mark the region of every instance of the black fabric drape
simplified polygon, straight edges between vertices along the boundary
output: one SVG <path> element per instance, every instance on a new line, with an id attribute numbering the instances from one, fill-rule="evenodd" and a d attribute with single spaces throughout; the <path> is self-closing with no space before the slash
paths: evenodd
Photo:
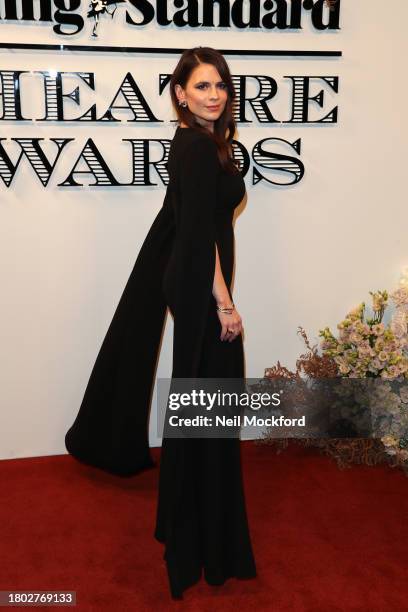
<path id="1" fill-rule="evenodd" d="M 199 366 L 204 333 L 207 320 L 215 269 L 215 225 L 216 179 L 219 169 L 216 144 L 205 136 L 190 143 L 186 148 L 183 155 L 183 168 L 179 175 L 179 187 L 180 205 L 177 210 L 177 230 L 175 238 L 175 286 L 173 368 L 172 376 L 178 378 L 196 378 L 199 374 Z"/>
<path id="2" fill-rule="evenodd" d="M 163 205 L 155 219 L 143 244 L 96 359 L 77 417 L 65 437 L 66 449 L 75 457 L 85 462 L 119 475 L 131 475 L 154 465 L 148 447 L 148 419 L 156 365 L 167 305 L 163 292 L 163 277 L 172 249 L 175 248 L 175 272 L 173 282 L 174 303 L 173 308 L 174 321 L 172 377 L 188 378 L 197 376 L 213 281 L 215 264 L 215 234 L 214 217 L 216 176 L 219 169 L 215 143 L 204 135 L 190 143 L 183 155 L 184 162 L 177 186 L 180 196 L 180 206 L 174 205 L 171 184 L 167 188 Z M 173 159 L 169 156 L 169 174 L 174 177 L 177 171 L 172 168 Z"/>
<path id="3" fill-rule="evenodd" d="M 162 291 L 162 279 L 174 238 L 175 228 L 174 216 L 167 187 L 163 205 L 156 217 L 141 248 L 100 349 L 90 376 L 79 411 L 73 424 L 65 435 L 65 444 L 68 452 L 78 459 L 117 475 L 129 476 L 154 465 L 149 449 L 148 438 L 148 418 L 159 346 L 161 339 L 167 306 Z"/>

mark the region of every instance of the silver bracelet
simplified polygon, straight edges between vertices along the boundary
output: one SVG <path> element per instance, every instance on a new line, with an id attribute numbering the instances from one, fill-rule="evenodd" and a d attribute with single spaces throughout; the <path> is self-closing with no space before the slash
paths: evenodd
<path id="1" fill-rule="evenodd" d="M 234 303 L 230 303 L 232 304 L 228 307 L 221 307 L 217 305 L 216 310 L 223 313 L 231 314 L 235 306 L 234 307 Z"/>

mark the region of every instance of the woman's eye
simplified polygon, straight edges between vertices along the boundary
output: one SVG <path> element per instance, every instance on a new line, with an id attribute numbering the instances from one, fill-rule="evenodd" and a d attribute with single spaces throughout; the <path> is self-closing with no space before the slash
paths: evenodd
<path id="1" fill-rule="evenodd" d="M 208 86 L 207 85 L 207 84 L 201 84 L 197 85 L 197 87 L 198 89 L 202 89 Z M 221 89 L 226 89 L 227 85 L 225 83 L 221 83 L 220 82 L 219 87 L 221 87 Z"/>

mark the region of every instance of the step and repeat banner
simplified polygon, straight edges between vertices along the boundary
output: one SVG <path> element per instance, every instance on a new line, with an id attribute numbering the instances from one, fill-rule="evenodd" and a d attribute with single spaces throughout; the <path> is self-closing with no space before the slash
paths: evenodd
<path id="1" fill-rule="evenodd" d="M 404 137 L 406 129 L 403 111 L 407 90 L 405 75 L 407 6 L 405 0 L 395 0 L 391 6 L 382 0 L 154 0 L 0 0 L 0 145 L 1 387 L 0 458 L 65 453 L 64 435 L 78 411 L 92 367 L 143 240 L 161 206 L 168 181 L 166 161 L 176 122 L 169 95 L 169 79 L 184 48 L 209 45 L 221 51 L 229 64 L 237 92 L 235 152 L 245 178 L 248 197 L 235 214 L 236 258 L 234 299 L 243 320 L 247 377 L 262 377 L 265 369 L 278 362 L 292 368 L 304 348 L 296 332 L 300 324 L 316 342 L 319 328 L 335 325 L 351 307 L 367 298 L 367 291 L 393 287 L 407 259 Z M 165 378 L 171 375 L 172 321 L 168 315 L 156 376 Z M 160 445 L 152 418 L 151 445 Z"/>

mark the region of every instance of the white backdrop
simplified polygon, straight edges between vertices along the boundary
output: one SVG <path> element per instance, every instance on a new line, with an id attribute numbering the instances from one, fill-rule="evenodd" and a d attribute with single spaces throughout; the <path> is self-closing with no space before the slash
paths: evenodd
<path id="1" fill-rule="evenodd" d="M 265 145 L 268 150 L 301 158 L 306 173 L 298 185 L 282 186 L 262 181 L 252 185 L 253 161 L 245 178 L 249 202 L 236 221 L 236 266 L 234 298 L 243 319 L 247 377 L 261 377 L 277 360 L 291 368 L 304 348 L 295 330 L 301 324 L 315 342 L 320 328 L 334 326 L 353 305 L 370 298 L 367 291 L 395 287 L 401 270 L 408 262 L 406 236 L 405 102 L 408 94 L 405 75 L 408 8 L 406 0 L 395 0 L 393 15 L 382 0 L 342 0 L 340 32 L 317 32 L 305 19 L 302 32 L 183 29 L 151 25 L 136 29 L 124 24 L 123 13 L 108 24 L 102 22 L 98 41 L 91 41 L 89 27 L 75 37 L 57 37 L 50 27 L 0 22 L 0 40 L 6 42 L 121 45 L 174 47 L 211 46 L 224 49 L 261 49 L 342 50 L 342 58 L 312 58 L 225 56 L 233 74 L 271 75 L 279 84 L 277 96 L 267 104 L 276 119 L 287 122 L 291 115 L 291 82 L 285 75 L 339 76 L 339 94 L 334 93 L 322 80 L 313 80 L 311 96 L 324 89 L 323 108 L 310 101 L 310 120 L 321 118 L 338 105 L 338 124 L 261 124 L 248 103 L 246 110 L 247 124 L 238 125 L 237 139 L 249 150 L 264 138 L 302 139 L 299 157 L 289 146 Z M 97 91 L 92 95 L 82 86 L 83 110 L 96 100 L 99 115 L 108 107 L 127 71 L 132 73 L 160 124 L 118 122 L 114 124 L 0 121 L 0 138 L 74 138 L 62 155 L 47 187 L 43 187 L 25 159 L 8 189 L 0 180 L 0 275 L 1 281 L 0 348 L 0 459 L 65 453 L 64 434 L 76 416 L 94 361 L 147 231 L 162 204 L 165 188 L 155 170 L 150 173 L 155 187 L 57 187 L 67 175 L 88 137 L 92 137 L 117 177 L 130 179 L 130 146 L 123 138 L 172 138 L 174 125 L 168 90 L 159 96 L 159 75 L 173 72 L 179 55 L 144 55 L 35 51 L 0 51 L 0 70 L 94 71 Z M 40 118 L 44 111 L 38 80 L 27 78 L 22 112 Z M 171 372 L 172 321 L 169 315 L 156 375 L 169 378 Z M 293 177 L 257 168 L 269 179 L 284 182 Z M 152 417 L 151 446 L 159 445 Z M 2 141 L 11 156 L 15 156 L 14 143 Z M 132 116 L 123 112 L 123 120 Z"/>

